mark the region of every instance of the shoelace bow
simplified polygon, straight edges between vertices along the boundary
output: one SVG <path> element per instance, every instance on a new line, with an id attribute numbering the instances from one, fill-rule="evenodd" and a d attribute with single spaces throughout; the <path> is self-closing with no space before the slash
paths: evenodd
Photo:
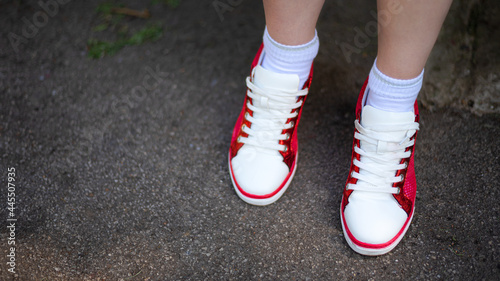
<path id="1" fill-rule="evenodd" d="M 298 98 L 307 95 L 308 91 L 307 89 L 295 91 L 290 91 L 263 89 L 253 84 L 249 77 L 247 77 L 246 84 L 249 90 L 248 95 L 254 102 L 254 104 L 247 102 L 247 107 L 254 112 L 253 116 L 247 113 L 244 118 L 252 124 L 252 128 L 243 125 L 242 131 L 248 134 L 248 137 L 240 137 L 239 142 L 263 148 L 281 151 L 287 151 L 287 146 L 279 144 L 279 140 L 285 140 L 289 138 L 289 134 L 282 134 L 283 130 L 292 128 L 295 124 L 292 122 L 286 123 L 287 119 L 297 117 L 298 111 L 292 112 L 292 110 L 302 107 L 303 101 Z M 295 97 L 295 102 L 288 102 L 291 97 Z"/>
<path id="2" fill-rule="evenodd" d="M 354 159 L 353 164 L 363 171 L 369 172 L 363 174 L 353 171 L 351 175 L 359 181 L 355 184 L 348 184 L 348 189 L 355 190 L 374 192 L 390 193 L 395 194 L 399 193 L 399 188 L 391 186 L 394 183 L 400 182 L 404 180 L 403 175 L 395 177 L 396 172 L 407 167 L 409 161 L 400 164 L 401 159 L 411 157 L 411 150 L 406 151 L 407 148 L 414 145 L 415 140 L 411 139 L 419 128 L 419 124 L 416 122 L 409 124 L 400 125 L 382 126 L 376 128 L 376 131 L 364 128 L 356 119 L 355 126 L 358 131 L 355 133 L 354 138 L 359 140 L 376 146 L 378 148 L 373 152 L 368 152 L 357 146 L 354 147 L 354 151 L 361 156 L 361 161 Z M 401 142 L 395 142 L 382 133 L 393 132 L 397 132 L 406 131 L 406 136 Z"/>

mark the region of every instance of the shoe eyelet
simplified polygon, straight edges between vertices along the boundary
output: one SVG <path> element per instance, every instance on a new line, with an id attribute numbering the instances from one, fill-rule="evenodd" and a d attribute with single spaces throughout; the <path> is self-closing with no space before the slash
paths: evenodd
<path id="1" fill-rule="evenodd" d="M 288 147 L 286 144 L 285 147 L 283 151 L 283 152 L 287 152 L 288 151 Z"/>
<path id="2" fill-rule="evenodd" d="M 290 139 L 290 135 L 291 134 L 287 133 L 285 135 L 285 140 L 289 140 Z"/>
<path id="3" fill-rule="evenodd" d="M 291 126 L 291 128 L 293 128 L 295 124 L 294 121 L 292 121 L 289 123 Z"/>
<path id="4" fill-rule="evenodd" d="M 405 178 L 403 173 L 402 175 L 401 173 L 400 178 L 401 179 L 400 182 L 403 182 Z"/>
<path id="5" fill-rule="evenodd" d="M 247 119 L 248 120 L 249 113 L 247 111 L 244 116 L 246 120 Z"/>
<path id="6" fill-rule="evenodd" d="M 244 123 L 241 127 L 241 131 L 245 131 L 243 130 L 247 127 L 246 126 Z"/>
<path id="7" fill-rule="evenodd" d="M 239 143 L 241 143 L 241 136 L 238 136 L 237 141 Z"/>
<path id="8" fill-rule="evenodd" d="M 405 168 L 403 169 L 407 169 L 409 165 L 408 161 L 405 161 L 404 164 L 405 164 Z"/>
<path id="9" fill-rule="evenodd" d="M 401 190 L 401 188 L 398 188 L 397 191 L 396 195 L 399 195 Z"/>

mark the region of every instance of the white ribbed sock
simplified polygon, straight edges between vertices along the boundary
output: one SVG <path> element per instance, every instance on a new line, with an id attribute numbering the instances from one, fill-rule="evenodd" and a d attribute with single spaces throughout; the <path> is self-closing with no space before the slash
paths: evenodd
<path id="1" fill-rule="evenodd" d="M 384 74 L 376 67 L 376 60 L 369 74 L 368 87 L 369 91 L 366 100 L 366 104 L 385 111 L 396 112 L 408 112 L 413 111 L 415 101 L 422 86 L 424 70 L 415 78 L 405 80 L 392 78 Z"/>
<path id="2" fill-rule="evenodd" d="M 273 72 L 285 74 L 298 74 L 300 81 L 299 85 L 302 87 L 308 78 L 312 63 L 318 52 L 319 46 L 319 41 L 316 30 L 315 32 L 315 36 L 310 42 L 300 45 L 292 46 L 280 44 L 270 37 L 266 26 L 263 38 L 264 47 L 263 52 L 263 57 L 261 63 L 262 67 Z"/>

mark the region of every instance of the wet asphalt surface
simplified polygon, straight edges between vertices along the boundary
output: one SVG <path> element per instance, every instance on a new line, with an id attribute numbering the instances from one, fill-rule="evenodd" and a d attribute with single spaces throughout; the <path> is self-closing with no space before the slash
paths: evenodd
<path id="1" fill-rule="evenodd" d="M 364 27 L 375 7 L 341 1 L 326 4 L 318 25 L 321 47 L 315 66 L 315 76 L 299 128 L 300 160 L 295 178 L 285 195 L 276 203 L 266 207 L 249 206 L 235 195 L 228 172 L 227 157 L 232 128 L 243 103 L 244 83 L 252 59 L 259 46 L 264 25 L 262 3 L 246 1 L 209 1 L 202 3 L 185 0 L 176 8 L 148 2 L 121 1 L 128 7 L 136 9 L 150 8 L 152 18 L 147 20 L 125 17 L 121 21 L 134 31 L 153 21 L 164 29 L 160 40 L 125 47 L 114 55 L 96 59 L 87 57 L 88 38 L 112 39 L 114 32 L 100 33 L 94 28 L 102 22 L 95 9 L 101 1 L 72 1 L 63 5 L 43 24 L 36 1 L 15 1 L 1 4 L 0 103 L 0 225 L 0 280 L 254 280 L 496 280 L 500 275 L 499 205 L 498 200 L 500 115 L 477 116 L 458 109 L 421 110 L 421 128 L 416 146 L 415 165 L 418 187 L 415 218 L 405 237 L 395 250 L 381 257 L 364 257 L 353 252 L 344 240 L 339 217 L 339 206 L 350 159 L 355 104 L 358 92 L 374 59 L 376 43 L 374 39 L 348 62 L 339 48 L 339 42 L 352 42 L 354 26 Z M 16 208 L 10 217 L 8 207 L 8 168 L 14 168 Z M 15 217 L 15 274 L 9 272 L 11 224 L 7 219 Z M 31 38 L 21 35 L 26 24 L 23 18 L 41 25 Z M 11 32 L 25 39 L 15 48 L 8 38 Z"/>

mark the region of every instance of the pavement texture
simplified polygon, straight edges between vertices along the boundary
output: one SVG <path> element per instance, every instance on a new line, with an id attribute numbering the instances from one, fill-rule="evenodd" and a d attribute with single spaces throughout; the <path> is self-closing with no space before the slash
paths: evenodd
<path id="1" fill-rule="evenodd" d="M 96 59 L 89 58 L 87 43 L 90 38 L 113 40 L 116 30 L 98 31 L 103 19 L 96 9 L 102 1 L 68 1 L 44 19 L 38 1 L 6 1 L 1 3 L 0 104 L 0 207 L 0 280 L 427 280 L 498 280 L 500 275 L 499 156 L 500 116 L 496 114 L 474 115 L 465 110 L 449 108 L 431 110 L 421 107 L 421 128 L 416 146 L 415 165 L 418 187 L 416 213 L 409 231 L 396 249 L 382 257 L 366 257 L 354 253 L 344 240 L 339 217 L 341 194 L 349 168 L 356 98 L 376 54 L 375 38 L 348 62 L 339 47 L 340 42 L 353 42 L 354 27 L 364 27 L 376 7 L 363 1 L 327 1 L 318 25 L 321 47 L 315 66 L 315 76 L 299 128 L 300 162 L 294 181 L 279 202 L 266 207 L 249 206 L 235 195 L 228 172 L 227 155 L 232 129 L 243 102 L 244 84 L 252 59 L 260 44 L 265 21 L 260 1 L 185 1 L 174 7 L 176 2 L 120 1 L 126 7 L 138 10 L 149 8 L 151 19 L 125 17 L 118 19 L 131 33 L 153 22 L 163 28 L 162 36 L 157 41 L 124 47 L 115 54 Z M 9 272 L 12 228 L 8 228 L 8 168 L 15 168 L 15 273 Z M 36 32 L 22 34 L 29 24 L 25 21 L 37 24 Z M 23 39 L 14 45 L 10 40 L 12 32 Z"/>

